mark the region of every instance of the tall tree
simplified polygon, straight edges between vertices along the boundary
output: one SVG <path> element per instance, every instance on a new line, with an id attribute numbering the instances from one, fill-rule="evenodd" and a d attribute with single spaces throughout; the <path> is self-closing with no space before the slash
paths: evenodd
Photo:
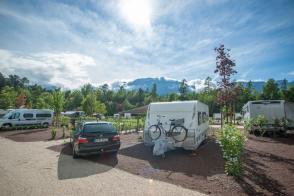
<path id="1" fill-rule="evenodd" d="M 263 99 L 270 100 L 280 99 L 279 89 L 277 84 L 274 79 L 269 79 L 266 83 L 263 88 L 262 97 Z"/>
<path id="2" fill-rule="evenodd" d="M 218 97 L 217 95 L 219 105 L 223 108 L 223 111 L 226 117 L 226 121 L 228 122 L 228 117 L 231 112 L 229 111 L 232 111 L 233 91 L 232 89 L 233 85 L 231 81 L 231 76 L 236 73 L 238 72 L 233 68 L 236 66 L 235 61 L 231 59 L 230 53 L 230 49 L 226 49 L 224 45 L 222 43 L 219 47 L 215 48 L 215 51 L 217 55 L 216 58 L 216 68 L 214 72 L 219 74 L 220 78 L 220 81 L 218 81 Z"/>
<path id="3" fill-rule="evenodd" d="M 156 101 L 157 99 L 157 87 L 156 83 L 153 83 L 151 93 L 151 99 L 152 101 Z"/>
<path id="4" fill-rule="evenodd" d="M 52 106 L 54 110 L 56 118 L 56 123 L 58 123 L 59 119 L 59 117 L 62 111 L 63 111 L 65 99 L 64 101 L 64 93 L 59 90 L 55 90 L 52 95 L 53 99 Z"/>
<path id="5" fill-rule="evenodd" d="M 188 86 L 186 79 L 183 79 L 180 84 L 179 91 L 180 95 L 179 99 L 182 100 L 187 100 L 187 96 Z"/>

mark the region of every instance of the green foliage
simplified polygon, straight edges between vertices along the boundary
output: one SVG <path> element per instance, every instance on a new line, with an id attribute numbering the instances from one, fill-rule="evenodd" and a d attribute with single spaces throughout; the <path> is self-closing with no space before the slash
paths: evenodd
<path id="1" fill-rule="evenodd" d="M 83 110 L 87 113 L 85 114 L 91 115 L 95 113 L 105 114 L 106 112 L 106 108 L 105 104 L 101 103 L 101 102 L 96 100 L 96 97 L 94 93 L 89 93 L 91 94 L 88 94 L 84 100 L 83 99 L 82 106 Z"/>
<path id="2" fill-rule="evenodd" d="M 272 100 L 279 99 L 280 97 L 279 89 L 277 85 L 277 84 L 274 79 L 269 79 L 266 83 L 264 87 L 263 88 L 262 98 L 268 100 Z"/>
<path id="3" fill-rule="evenodd" d="M 70 117 L 66 116 L 61 116 L 60 118 L 61 126 L 69 126 L 70 121 Z"/>
<path id="4" fill-rule="evenodd" d="M 236 176 L 240 176 L 242 173 L 242 161 L 241 157 L 244 147 L 246 137 L 234 126 L 230 125 L 225 125 L 221 130 L 218 135 L 218 140 L 222 149 L 223 155 L 224 160 L 225 158 L 225 170 L 228 175 Z"/>
<path id="5" fill-rule="evenodd" d="M 262 137 L 266 131 L 265 127 L 264 127 L 268 122 L 266 118 L 262 115 L 258 115 L 258 116 L 254 118 L 254 125 L 256 125 L 259 130 L 261 134 Z"/>
<path id="6" fill-rule="evenodd" d="M 56 136 L 57 132 L 57 129 L 53 127 L 52 126 L 51 133 L 51 139 L 54 140 Z"/>
<path id="7" fill-rule="evenodd" d="M 12 87 L 6 86 L 1 90 L 0 97 L 0 107 L 1 109 L 5 109 L 14 108 L 15 107 L 15 103 L 17 94 L 15 90 Z"/>

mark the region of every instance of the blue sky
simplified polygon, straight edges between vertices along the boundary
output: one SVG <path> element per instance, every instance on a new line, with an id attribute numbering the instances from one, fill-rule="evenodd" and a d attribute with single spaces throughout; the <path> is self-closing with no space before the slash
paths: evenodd
<path id="1" fill-rule="evenodd" d="M 294 1 L 288 1 L 278 0 L 274 1 L 250 0 L 231 1 L 223 0 L 216 1 L 212 0 L 165 0 L 161 1 L 151 0 L 105 0 L 97 1 L 93 0 L 59 1 L 24 1 L 0 0 L 0 71 L 6 74 L 16 74 L 30 78 L 33 82 L 55 85 L 68 88 L 75 88 L 89 82 L 95 85 L 118 80 L 128 80 L 145 77 L 158 77 L 162 76 L 179 80 L 184 78 L 188 80 L 203 79 L 208 76 L 214 78 L 215 58 L 214 48 L 222 43 L 231 50 L 232 58 L 236 60 L 238 74 L 234 78 L 240 80 L 266 80 L 270 78 L 294 80 Z"/>

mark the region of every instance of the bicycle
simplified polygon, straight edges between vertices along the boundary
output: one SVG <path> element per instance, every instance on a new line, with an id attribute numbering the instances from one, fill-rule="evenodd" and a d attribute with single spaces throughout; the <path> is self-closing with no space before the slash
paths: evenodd
<path id="1" fill-rule="evenodd" d="M 172 137 L 176 142 L 180 142 L 184 141 L 187 137 L 187 135 L 188 129 L 183 126 L 184 122 L 184 119 L 168 119 L 171 121 L 169 130 L 164 129 L 164 128 L 161 121 L 160 122 L 161 117 L 167 117 L 162 115 L 157 115 L 158 119 L 157 120 L 157 124 L 153 125 L 152 125 L 148 128 L 148 132 L 149 136 L 152 140 L 156 140 L 161 136 L 162 132 L 168 137 Z"/>

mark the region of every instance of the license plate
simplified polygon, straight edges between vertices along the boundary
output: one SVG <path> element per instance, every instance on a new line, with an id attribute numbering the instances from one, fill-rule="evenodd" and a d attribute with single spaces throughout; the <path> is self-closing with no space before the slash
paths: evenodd
<path id="1" fill-rule="evenodd" d="M 108 138 L 100 138 L 96 139 L 96 141 L 97 143 L 106 142 L 108 141 Z"/>

